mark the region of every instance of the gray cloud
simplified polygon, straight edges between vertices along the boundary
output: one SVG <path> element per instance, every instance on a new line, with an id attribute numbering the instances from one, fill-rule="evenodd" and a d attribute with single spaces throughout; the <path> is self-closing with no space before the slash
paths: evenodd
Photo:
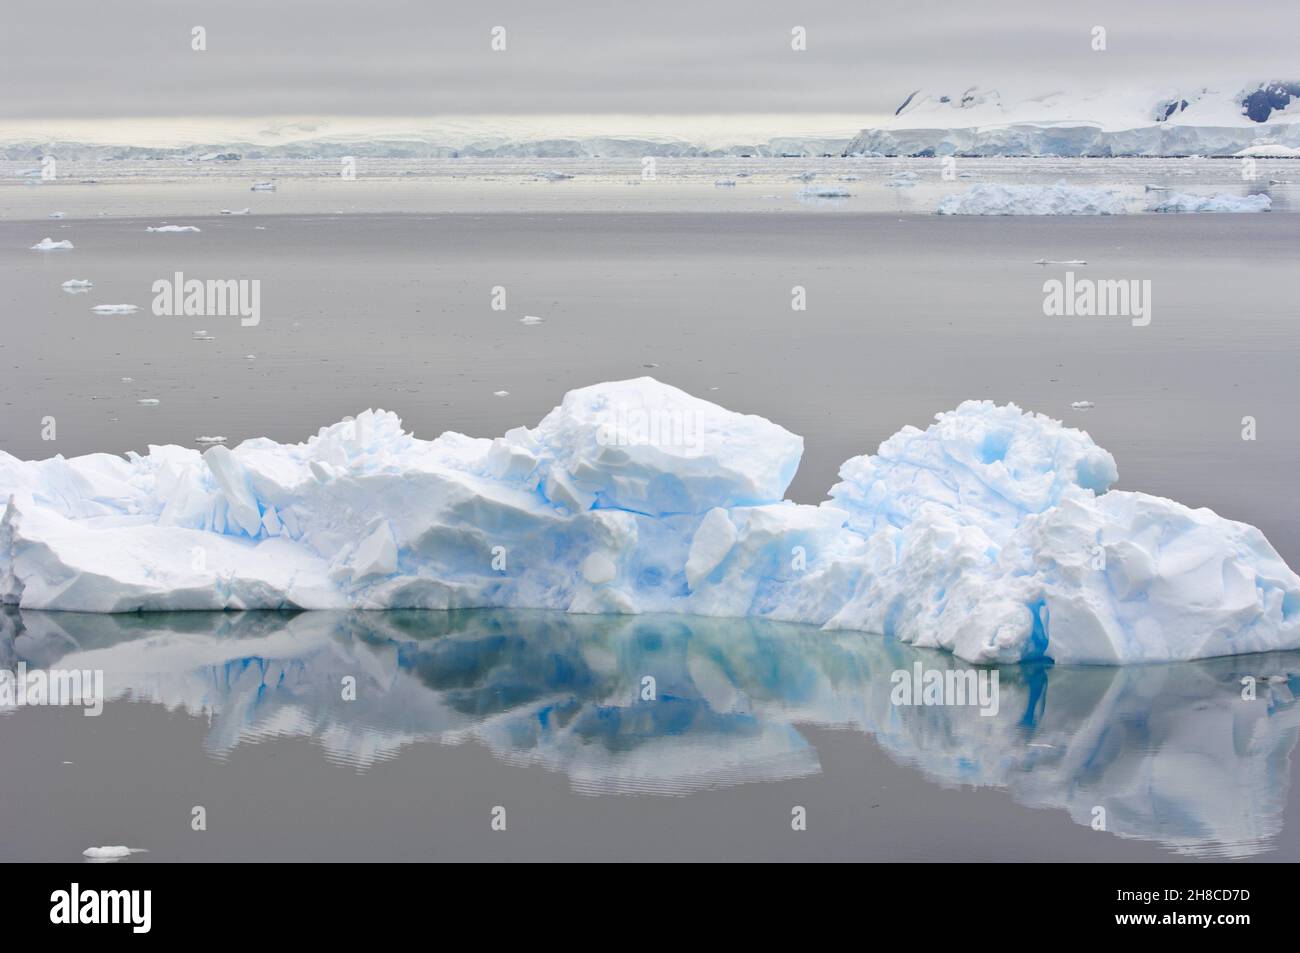
<path id="1" fill-rule="evenodd" d="M 530 0 L 452 4 L 408 0 L 208 0 L 60 0 L 19 5 L 7 12 L 0 43 L 0 118 L 17 119 L 283 115 L 425 115 L 463 113 L 688 113 L 889 112 L 912 88 L 1010 84 L 1043 92 L 1064 86 L 1108 87 L 1140 82 L 1196 83 L 1229 76 L 1253 79 L 1290 78 L 1299 73 L 1300 5 L 1288 0 L 1233 6 L 1214 0 L 1077 3 L 1011 0 L 990 4 L 888 0 L 815 0 L 811 2 L 662 0 L 633 5 L 575 0 L 546 4 Z M 1089 29 L 1097 23 L 1108 29 L 1109 50 L 1098 54 L 1089 48 Z M 508 29 L 508 51 L 489 50 L 489 30 L 498 23 Z M 790 51 L 790 28 L 798 24 L 808 29 L 808 51 Z M 207 28 L 207 52 L 190 50 L 190 28 Z"/>

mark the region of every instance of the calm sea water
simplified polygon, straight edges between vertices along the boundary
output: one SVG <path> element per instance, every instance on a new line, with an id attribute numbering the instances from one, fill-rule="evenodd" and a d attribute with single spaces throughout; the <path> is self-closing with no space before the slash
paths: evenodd
<path id="1" fill-rule="evenodd" d="M 1300 859 L 1300 792 L 1293 754 L 1300 728 L 1300 655 L 1281 655 L 1123 668 L 1001 668 L 993 706 L 905 706 L 891 695 L 899 677 L 952 667 L 952 658 L 874 636 L 752 621 L 590 616 L 502 611 L 107 616 L 6 610 L 0 614 L 0 664 L 103 672 L 107 703 L 97 718 L 73 708 L 23 707 L 0 717 L 0 812 L 17 821 L 0 826 L 0 860 L 72 860 L 86 847 L 112 843 L 148 850 L 132 860 L 587 859 L 1152 860 L 1206 858 Z M 1257 679 L 1255 701 L 1240 698 L 1245 676 Z M 192 830 L 194 807 L 204 808 L 207 830 Z M 799 808 L 807 829 L 791 828 Z"/>
<path id="2" fill-rule="evenodd" d="M 534 182 L 516 168 L 505 183 L 377 183 L 347 194 L 290 179 L 269 195 L 228 179 L 0 188 L 0 448 L 25 458 L 132 449 L 212 435 L 303 440 L 319 427 L 370 406 L 394 410 L 424 438 L 450 428 L 485 436 L 535 422 L 572 387 L 646 373 L 737 410 L 761 414 L 806 437 L 806 455 L 790 496 L 820 501 L 843 460 L 972 396 L 1014 402 L 1085 428 L 1119 460 L 1121 483 L 1257 524 L 1293 566 L 1300 564 L 1296 284 L 1300 223 L 1281 184 L 1274 214 L 1050 219 L 942 219 L 923 214 L 943 186 L 861 188 L 861 201 L 809 204 L 792 197 L 794 166 L 714 190 L 711 166 L 661 200 L 609 170 L 599 184 Z M 0 716 L 0 775 L 0 836 L 0 859 L 75 859 L 86 846 L 122 843 L 151 850 L 138 859 L 581 858 L 1149 859 L 1220 856 L 1297 859 L 1295 658 L 1259 658 L 1120 670 L 1004 670 L 999 713 L 889 705 L 892 672 L 951 662 L 871 637 L 742 622 L 569 618 L 530 614 L 92 617 L 8 612 L 0 625 L 0 663 L 103 668 L 113 697 L 99 719 L 69 709 L 29 708 Z M 1152 281 L 1152 322 L 1043 316 L 1043 282 L 1067 270 L 1034 261 L 1085 259 L 1078 276 Z M 184 276 L 261 281 L 261 323 L 242 328 L 237 317 L 163 318 L 150 313 L 154 280 Z M 1189 166 L 1071 167 L 1093 185 L 1114 178 L 1127 188 Z M 1224 166 L 1190 176 L 1200 190 L 1234 191 Z M 75 242 L 73 252 L 29 251 L 44 235 Z M 133 316 L 95 316 L 92 305 L 137 303 Z M 1239 698 L 1244 676 L 1263 677 L 1257 702 Z M 147 233 L 162 222 L 200 226 L 200 233 Z M 208 831 L 190 830 L 192 806 L 208 808 Z M 86 295 L 59 289 L 71 277 L 96 283 Z M 494 806 L 507 808 L 507 832 L 490 830 Z M 646 674 L 659 686 L 653 705 L 638 696 Z M 343 677 L 357 678 L 358 700 L 341 701 Z M 793 807 L 807 809 L 808 830 L 790 830 Z M 1256 418 L 1258 440 L 1241 440 L 1243 417 Z M 791 310 L 793 286 L 806 289 L 807 311 Z M 1106 809 L 1107 833 L 1092 830 L 1095 807 Z M 507 310 L 491 310 L 495 287 L 506 288 Z M 41 439 L 47 416 L 57 420 L 57 440 Z M 1026 178 L 1060 177 L 1049 162 Z"/>

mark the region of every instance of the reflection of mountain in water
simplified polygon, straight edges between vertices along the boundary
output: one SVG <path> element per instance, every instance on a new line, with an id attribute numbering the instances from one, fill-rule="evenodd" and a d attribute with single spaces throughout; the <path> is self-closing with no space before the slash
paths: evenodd
<path id="1" fill-rule="evenodd" d="M 1109 831 L 1190 852 L 1246 855 L 1266 848 L 1281 830 L 1291 755 L 1300 725 L 1300 658 L 1289 654 L 1122 668 L 1013 668 L 1000 671 L 1000 711 L 988 718 L 973 707 L 894 707 L 890 675 L 921 660 L 926 668 L 948 668 L 955 660 L 877 637 L 748 620 L 599 616 L 504 611 L 345 613 L 179 613 L 111 616 L 7 611 L 0 613 L 0 664 L 103 669 L 110 697 L 152 702 L 211 717 L 208 747 L 218 759 L 238 745 L 281 736 L 310 736 L 334 759 L 364 768 L 416 742 L 478 740 L 502 757 L 566 772 L 579 791 L 684 793 L 704 787 L 817 774 L 818 756 L 796 725 L 856 728 L 939 784 L 1005 787 L 1027 806 L 1065 809 L 1079 824 L 1091 824 L 1094 806 L 1105 807 Z M 1242 677 L 1257 678 L 1257 700 L 1242 700 Z M 356 701 L 343 700 L 343 679 L 356 678 Z M 645 676 L 655 679 L 655 700 L 641 699 Z"/>

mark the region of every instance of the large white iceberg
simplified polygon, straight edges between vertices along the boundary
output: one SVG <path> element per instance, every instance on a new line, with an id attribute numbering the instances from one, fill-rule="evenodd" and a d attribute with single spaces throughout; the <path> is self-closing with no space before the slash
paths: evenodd
<path id="1" fill-rule="evenodd" d="M 1107 489 L 1117 476 L 1115 462 L 1085 434 L 1016 407 L 969 400 L 924 431 L 908 427 L 882 444 L 877 454 L 848 460 L 826 504 L 801 505 L 782 499 L 802 453 L 802 439 L 763 418 L 734 413 L 651 379 L 643 378 L 576 389 L 534 429 L 518 428 L 495 440 L 449 432 L 429 442 L 404 432 L 396 414 L 374 410 L 330 426 L 300 445 L 253 438 L 234 448 L 151 446 L 147 455 L 92 455 L 24 462 L 0 451 L 0 601 L 29 608 L 114 612 L 163 609 L 516 607 L 591 613 L 659 612 L 762 617 L 880 633 L 984 663 L 1047 657 L 1059 663 L 1112 663 L 1185 659 L 1300 647 L 1300 582 L 1256 528 L 1156 497 Z"/>

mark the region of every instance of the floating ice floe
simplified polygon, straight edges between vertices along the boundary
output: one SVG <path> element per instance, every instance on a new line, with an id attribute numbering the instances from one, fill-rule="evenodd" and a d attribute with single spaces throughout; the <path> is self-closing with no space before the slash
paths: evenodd
<path id="1" fill-rule="evenodd" d="M 147 227 L 147 232 L 168 233 L 197 232 L 201 230 L 197 227 L 191 226 L 165 225 L 156 227 Z"/>
<path id="2" fill-rule="evenodd" d="M 1062 180 L 1052 185 L 1020 185 L 984 184 L 973 186 L 966 193 L 944 197 L 935 212 L 941 215 L 1109 215 L 1126 214 L 1129 210 L 1126 198 L 1115 190 L 1071 186 Z"/>
<path id="3" fill-rule="evenodd" d="M 94 286 L 92 281 L 84 279 L 71 279 L 61 284 L 61 288 L 66 292 L 73 294 L 83 294 L 88 292 Z"/>
<path id="4" fill-rule="evenodd" d="M 1171 193 L 1149 206 L 1148 210 L 1152 212 L 1193 213 L 1241 213 L 1266 212 L 1271 210 L 1271 197 L 1262 193 L 1243 196 L 1228 194 L 1218 194 L 1207 196 L 1200 196 L 1177 193 Z"/>
<path id="5" fill-rule="evenodd" d="M 1091 409 L 1095 407 L 1095 403 L 1087 400 L 1077 401 L 1071 402 L 1070 406 L 1074 409 L 1081 410 Z"/>
<path id="6" fill-rule="evenodd" d="M 805 198 L 846 198 L 851 196 L 851 192 L 843 187 L 831 186 L 811 186 L 797 192 L 798 196 Z"/>
<path id="7" fill-rule="evenodd" d="M 259 181 L 250 186 L 250 191 L 275 191 L 277 188 L 276 184 L 272 181 Z"/>
<path id="8" fill-rule="evenodd" d="M 0 600 L 29 608 L 108 612 L 181 609 L 342 609 L 505 607 L 604 613 L 654 612 L 777 619 L 876 633 L 985 664 L 1047 657 L 1058 663 L 1116 663 L 1185 659 L 1300 648 L 1300 582 L 1256 528 L 1159 497 L 1108 488 L 1117 478 L 1116 462 L 1085 433 L 1010 405 L 968 400 L 924 430 L 906 426 L 871 454 L 847 460 L 827 502 L 811 507 L 782 499 L 802 455 L 802 439 L 764 418 L 734 413 L 648 377 L 575 389 L 533 429 L 518 427 L 494 440 L 448 432 L 430 442 L 404 432 L 396 414 L 374 410 L 322 429 L 305 443 L 284 445 L 265 438 L 205 450 L 163 445 L 124 458 L 103 454 L 25 462 L 0 452 Z M 188 556 L 196 546 L 207 554 L 201 569 Z"/>
<path id="9" fill-rule="evenodd" d="M 885 183 L 885 187 L 900 188 L 914 187 L 918 183 L 919 179 L 918 173 L 909 170 L 897 172 L 890 176 Z"/>
<path id="10" fill-rule="evenodd" d="M 716 179 L 713 186 L 721 188 L 731 187 L 735 187 L 737 184 L 734 179 Z"/>
<path id="11" fill-rule="evenodd" d="M 554 182 L 569 180 L 573 179 L 574 175 L 572 174 L 549 170 L 536 173 L 534 177 L 543 181 Z"/>
<path id="12" fill-rule="evenodd" d="M 128 314 L 133 313 L 139 310 L 138 306 L 130 304 L 104 304 L 95 306 L 91 309 L 94 313 L 103 315 L 120 314 Z"/>
<path id="13" fill-rule="evenodd" d="M 47 236 L 35 245 L 31 246 L 31 250 L 51 251 L 54 250 L 72 250 L 74 247 L 71 241 L 66 240 L 56 241 Z"/>
<path id="14" fill-rule="evenodd" d="M 250 208 L 237 209 L 239 210 L 222 209 L 219 214 L 226 215 L 248 215 L 252 213 Z"/>
<path id="15" fill-rule="evenodd" d="M 506 397 L 510 395 L 510 392 L 507 390 L 500 390 L 493 392 L 493 396 L 500 397 Z"/>
<path id="16" fill-rule="evenodd" d="M 47 216 L 51 219 L 61 219 L 65 217 L 65 213 L 61 211 L 53 211 Z"/>
<path id="17" fill-rule="evenodd" d="M 1034 263 L 1038 265 L 1075 266 L 1082 266 L 1088 263 L 1084 260 L 1059 260 L 1037 259 Z"/>
<path id="18" fill-rule="evenodd" d="M 224 436 L 199 436 L 195 438 L 195 442 L 202 444 L 216 444 L 225 443 L 228 439 Z"/>
<path id="19" fill-rule="evenodd" d="M 543 323 L 544 319 L 540 317 L 532 315 L 526 315 L 520 319 L 520 323 L 529 326 L 537 325 Z"/>
<path id="20" fill-rule="evenodd" d="M 148 850 L 118 845 L 114 846 L 91 847 L 83 851 L 83 857 L 100 860 L 109 859 L 121 859 L 129 856 L 134 853 L 146 852 Z"/>
<path id="21" fill-rule="evenodd" d="M 160 404 L 160 400 L 156 398 L 142 398 L 137 400 L 137 403 L 141 405 L 151 406 Z"/>

